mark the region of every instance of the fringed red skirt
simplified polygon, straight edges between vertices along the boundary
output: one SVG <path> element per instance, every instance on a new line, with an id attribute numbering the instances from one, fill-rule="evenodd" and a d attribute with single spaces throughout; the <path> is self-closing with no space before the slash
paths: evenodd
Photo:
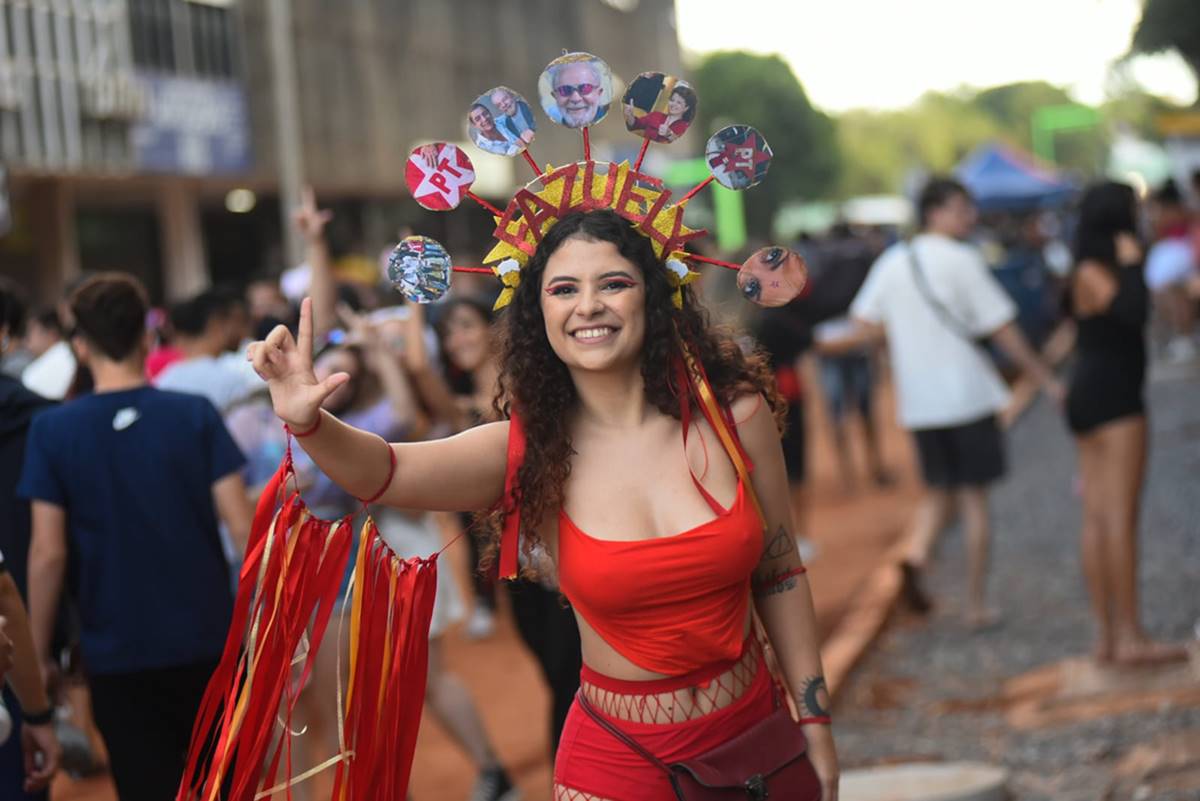
<path id="1" fill-rule="evenodd" d="M 608 801 L 676 801 L 666 775 L 598 725 L 575 701 L 568 714 L 555 761 L 556 801 L 574 801 L 591 797 Z M 686 721 L 671 723 L 644 723 L 606 714 L 605 709 L 594 703 L 598 712 L 657 757 L 668 763 L 690 759 L 721 745 L 771 714 L 775 708 L 775 686 L 760 650 L 748 640 L 747 647 L 753 649 L 753 677 L 740 696 L 727 705 Z M 743 658 L 718 663 L 686 675 L 653 681 L 633 682 L 610 678 L 583 666 L 581 682 L 623 698 L 652 696 L 691 687 L 706 688 L 741 662 Z"/>

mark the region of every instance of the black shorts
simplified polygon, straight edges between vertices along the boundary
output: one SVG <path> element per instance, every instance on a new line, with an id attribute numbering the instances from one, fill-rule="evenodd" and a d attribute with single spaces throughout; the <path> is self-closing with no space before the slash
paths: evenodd
<path id="1" fill-rule="evenodd" d="M 994 416 L 989 416 L 970 423 L 946 428 L 919 429 L 913 431 L 916 442 L 923 477 L 927 485 L 942 488 L 952 488 L 987 485 L 1003 477 L 1007 469 L 1002 438 Z"/>

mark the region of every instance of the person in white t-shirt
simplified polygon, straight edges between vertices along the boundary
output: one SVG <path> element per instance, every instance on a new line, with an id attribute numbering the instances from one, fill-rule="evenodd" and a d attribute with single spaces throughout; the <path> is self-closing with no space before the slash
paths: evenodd
<path id="1" fill-rule="evenodd" d="M 855 330 L 848 337 L 819 346 L 828 354 L 886 340 L 890 354 L 900 422 L 914 437 L 927 489 L 909 531 L 903 568 L 905 598 L 916 611 L 927 611 L 930 605 L 918 581 L 935 539 L 957 502 L 963 516 L 968 548 L 968 601 L 965 615 L 969 626 L 984 627 L 995 619 L 986 604 L 986 578 L 990 533 L 988 487 L 1006 473 L 1003 443 L 995 416 L 1009 401 L 1008 391 L 979 340 L 990 339 L 1015 363 L 1038 380 L 1055 398 L 1063 398 L 1063 387 L 1033 351 L 1014 322 L 1017 308 L 990 272 L 980 253 L 963 241 L 977 221 L 975 207 L 966 188 L 952 179 L 938 178 L 927 184 L 918 201 L 921 232 L 910 241 L 894 245 L 880 255 L 850 308 Z"/>

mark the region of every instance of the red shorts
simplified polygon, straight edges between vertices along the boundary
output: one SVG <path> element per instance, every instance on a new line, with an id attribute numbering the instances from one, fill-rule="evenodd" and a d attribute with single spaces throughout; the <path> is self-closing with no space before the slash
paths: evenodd
<path id="1" fill-rule="evenodd" d="M 575 701 L 568 713 L 556 757 L 554 779 L 556 784 L 610 801 L 675 801 L 675 796 L 664 773 L 635 753 L 589 717 Z M 769 715 L 775 708 L 775 686 L 760 653 L 754 679 L 743 695 L 729 705 L 688 721 L 665 724 L 631 722 L 610 717 L 610 721 L 653 754 L 668 763 L 692 758 L 722 744 Z M 604 690 L 637 695 L 667 692 L 704 683 L 729 669 L 735 660 L 681 676 L 646 682 L 630 682 L 609 678 L 584 667 L 581 677 L 583 681 Z"/>

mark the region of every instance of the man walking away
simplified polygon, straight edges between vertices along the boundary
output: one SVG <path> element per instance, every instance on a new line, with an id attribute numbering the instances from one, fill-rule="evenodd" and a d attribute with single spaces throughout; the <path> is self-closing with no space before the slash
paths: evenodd
<path id="1" fill-rule="evenodd" d="M 95 392 L 36 416 L 30 430 L 18 493 L 32 502 L 32 533 L 29 562 L 30 615 L 38 656 L 49 661 L 51 634 L 64 578 L 79 602 L 82 654 L 91 687 L 95 720 L 108 748 L 113 778 L 122 801 L 159 801 L 174 797 L 183 769 L 193 721 L 207 682 L 220 657 L 232 610 L 228 571 L 216 530 L 219 516 L 244 547 L 252 515 L 239 471 L 244 461 L 211 403 L 206 398 L 153 389 L 144 382 L 144 362 L 150 337 L 144 327 L 147 305 L 143 287 L 126 275 L 106 272 L 83 283 L 69 298 L 75 329 L 71 345 L 95 377 Z"/>
<path id="2" fill-rule="evenodd" d="M 1008 403 L 1008 392 L 978 339 L 990 339 L 1015 363 L 1059 399 L 1064 389 L 1033 351 L 1015 324 L 1016 306 L 992 276 L 980 253 L 963 241 L 975 226 L 976 210 L 967 190 L 953 179 L 933 179 L 921 193 L 918 205 L 921 232 L 909 242 L 896 243 L 879 257 L 851 307 L 854 332 L 826 352 L 886 340 L 890 352 L 900 423 L 913 434 L 927 488 L 910 528 L 904 561 L 905 597 L 916 611 L 927 611 L 929 604 L 918 581 L 935 539 L 956 502 L 963 516 L 968 552 L 968 596 L 965 617 L 971 628 L 983 628 L 995 620 L 986 603 L 986 580 L 990 533 L 988 488 L 1005 474 L 1004 450 L 995 414 Z"/>

